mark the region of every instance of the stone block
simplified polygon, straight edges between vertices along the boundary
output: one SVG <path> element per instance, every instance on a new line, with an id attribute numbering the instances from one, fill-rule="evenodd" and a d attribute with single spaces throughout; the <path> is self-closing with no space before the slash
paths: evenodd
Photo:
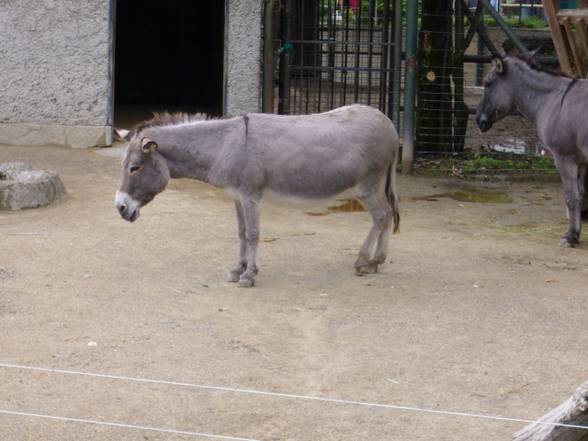
<path id="1" fill-rule="evenodd" d="M 45 170 L 33 170 L 32 166 L 28 164 L 16 162 L 0 164 L 0 210 L 18 210 L 28 208 L 36 208 L 48 205 L 56 201 L 64 199 L 66 195 L 66 190 L 58 174 L 54 172 Z"/>

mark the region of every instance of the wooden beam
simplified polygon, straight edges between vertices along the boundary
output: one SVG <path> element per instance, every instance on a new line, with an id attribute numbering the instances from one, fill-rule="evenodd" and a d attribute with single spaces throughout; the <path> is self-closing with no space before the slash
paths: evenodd
<path id="1" fill-rule="evenodd" d="M 569 18 L 584 18 L 588 17 L 588 9 L 562 9 L 557 12 L 557 17 L 561 19 L 566 17 Z"/>
<path id="2" fill-rule="evenodd" d="M 564 17 L 559 20 L 563 26 L 565 30 L 565 36 L 567 39 L 568 45 L 570 48 L 574 59 L 574 63 L 576 72 L 580 77 L 584 76 L 582 65 L 583 65 L 582 60 L 579 53 L 574 32 L 572 28 L 572 23 L 570 17 Z"/>
<path id="3" fill-rule="evenodd" d="M 585 22 L 582 18 L 576 18 L 574 21 L 576 30 L 578 34 L 577 36 L 583 51 L 584 59 L 588 60 L 588 35 L 586 31 Z M 584 77 L 586 73 L 586 69 L 581 69 L 583 70 L 582 75 Z"/>
<path id="4" fill-rule="evenodd" d="M 544 10 L 547 16 L 554 45 L 560 63 L 561 71 L 569 75 L 573 75 L 572 68 L 569 59 L 569 55 L 564 38 L 562 28 L 557 19 L 557 13 L 559 10 L 559 0 L 543 0 Z"/>
<path id="5" fill-rule="evenodd" d="M 588 427 L 588 381 L 579 387 L 570 398 L 546 414 L 536 422 L 530 424 L 513 435 L 513 441 L 584 441 L 588 440 L 588 430 L 585 429 L 573 428 L 537 423 L 549 423 L 575 425 Z"/>

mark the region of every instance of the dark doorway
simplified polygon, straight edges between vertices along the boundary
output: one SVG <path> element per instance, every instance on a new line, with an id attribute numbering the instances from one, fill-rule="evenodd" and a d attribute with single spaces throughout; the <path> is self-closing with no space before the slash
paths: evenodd
<path id="1" fill-rule="evenodd" d="M 215 115 L 223 114 L 224 1 L 165 0 L 116 0 L 115 89 L 115 126 L 126 127 L 149 117 L 153 111 L 176 111 L 203 112 Z"/>

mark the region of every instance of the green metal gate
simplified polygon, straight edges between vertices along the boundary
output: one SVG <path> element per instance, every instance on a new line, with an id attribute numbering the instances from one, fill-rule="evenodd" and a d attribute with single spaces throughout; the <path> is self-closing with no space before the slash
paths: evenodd
<path id="1" fill-rule="evenodd" d="M 400 108 L 401 50 L 401 1 L 391 0 L 283 0 L 281 11 L 279 83 L 278 92 L 278 112 L 286 114 L 305 114 L 325 111 L 352 103 L 360 103 L 376 107 L 385 113 L 398 125 Z"/>

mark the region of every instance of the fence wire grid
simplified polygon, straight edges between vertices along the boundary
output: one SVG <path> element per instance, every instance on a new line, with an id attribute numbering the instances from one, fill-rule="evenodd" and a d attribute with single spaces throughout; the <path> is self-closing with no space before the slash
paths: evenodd
<path id="1" fill-rule="evenodd" d="M 403 129 L 404 53 L 406 45 L 406 1 L 384 0 L 282 0 L 282 14 L 288 14 L 285 21 L 282 17 L 280 63 L 276 62 L 277 72 L 276 109 L 285 114 L 306 114 L 327 111 L 343 105 L 359 103 L 376 107 L 389 116 L 401 134 Z M 534 126 L 522 116 L 513 114 L 498 122 L 489 132 L 481 133 L 476 124 L 474 112 L 483 95 L 482 79 L 491 65 L 472 61 L 491 55 L 483 38 L 469 28 L 477 7 L 477 0 L 419 0 L 415 141 L 417 158 L 438 155 L 458 155 L 484 152 L 491 155 L 505 153 L 535 155 L 543 150 Z M 527 47 L 542 45 L 554 55 L 549 28 L 535 30 L 515 29 L 515 33 Z M 485 26 L 485 34 L 494 46 L 500 48 L 507 39 L 503 31 L 497 27 Z M 511 4 L 507 10 L 520 13 Z M 401 11 L 395 11 L 399 2 Z"/>

